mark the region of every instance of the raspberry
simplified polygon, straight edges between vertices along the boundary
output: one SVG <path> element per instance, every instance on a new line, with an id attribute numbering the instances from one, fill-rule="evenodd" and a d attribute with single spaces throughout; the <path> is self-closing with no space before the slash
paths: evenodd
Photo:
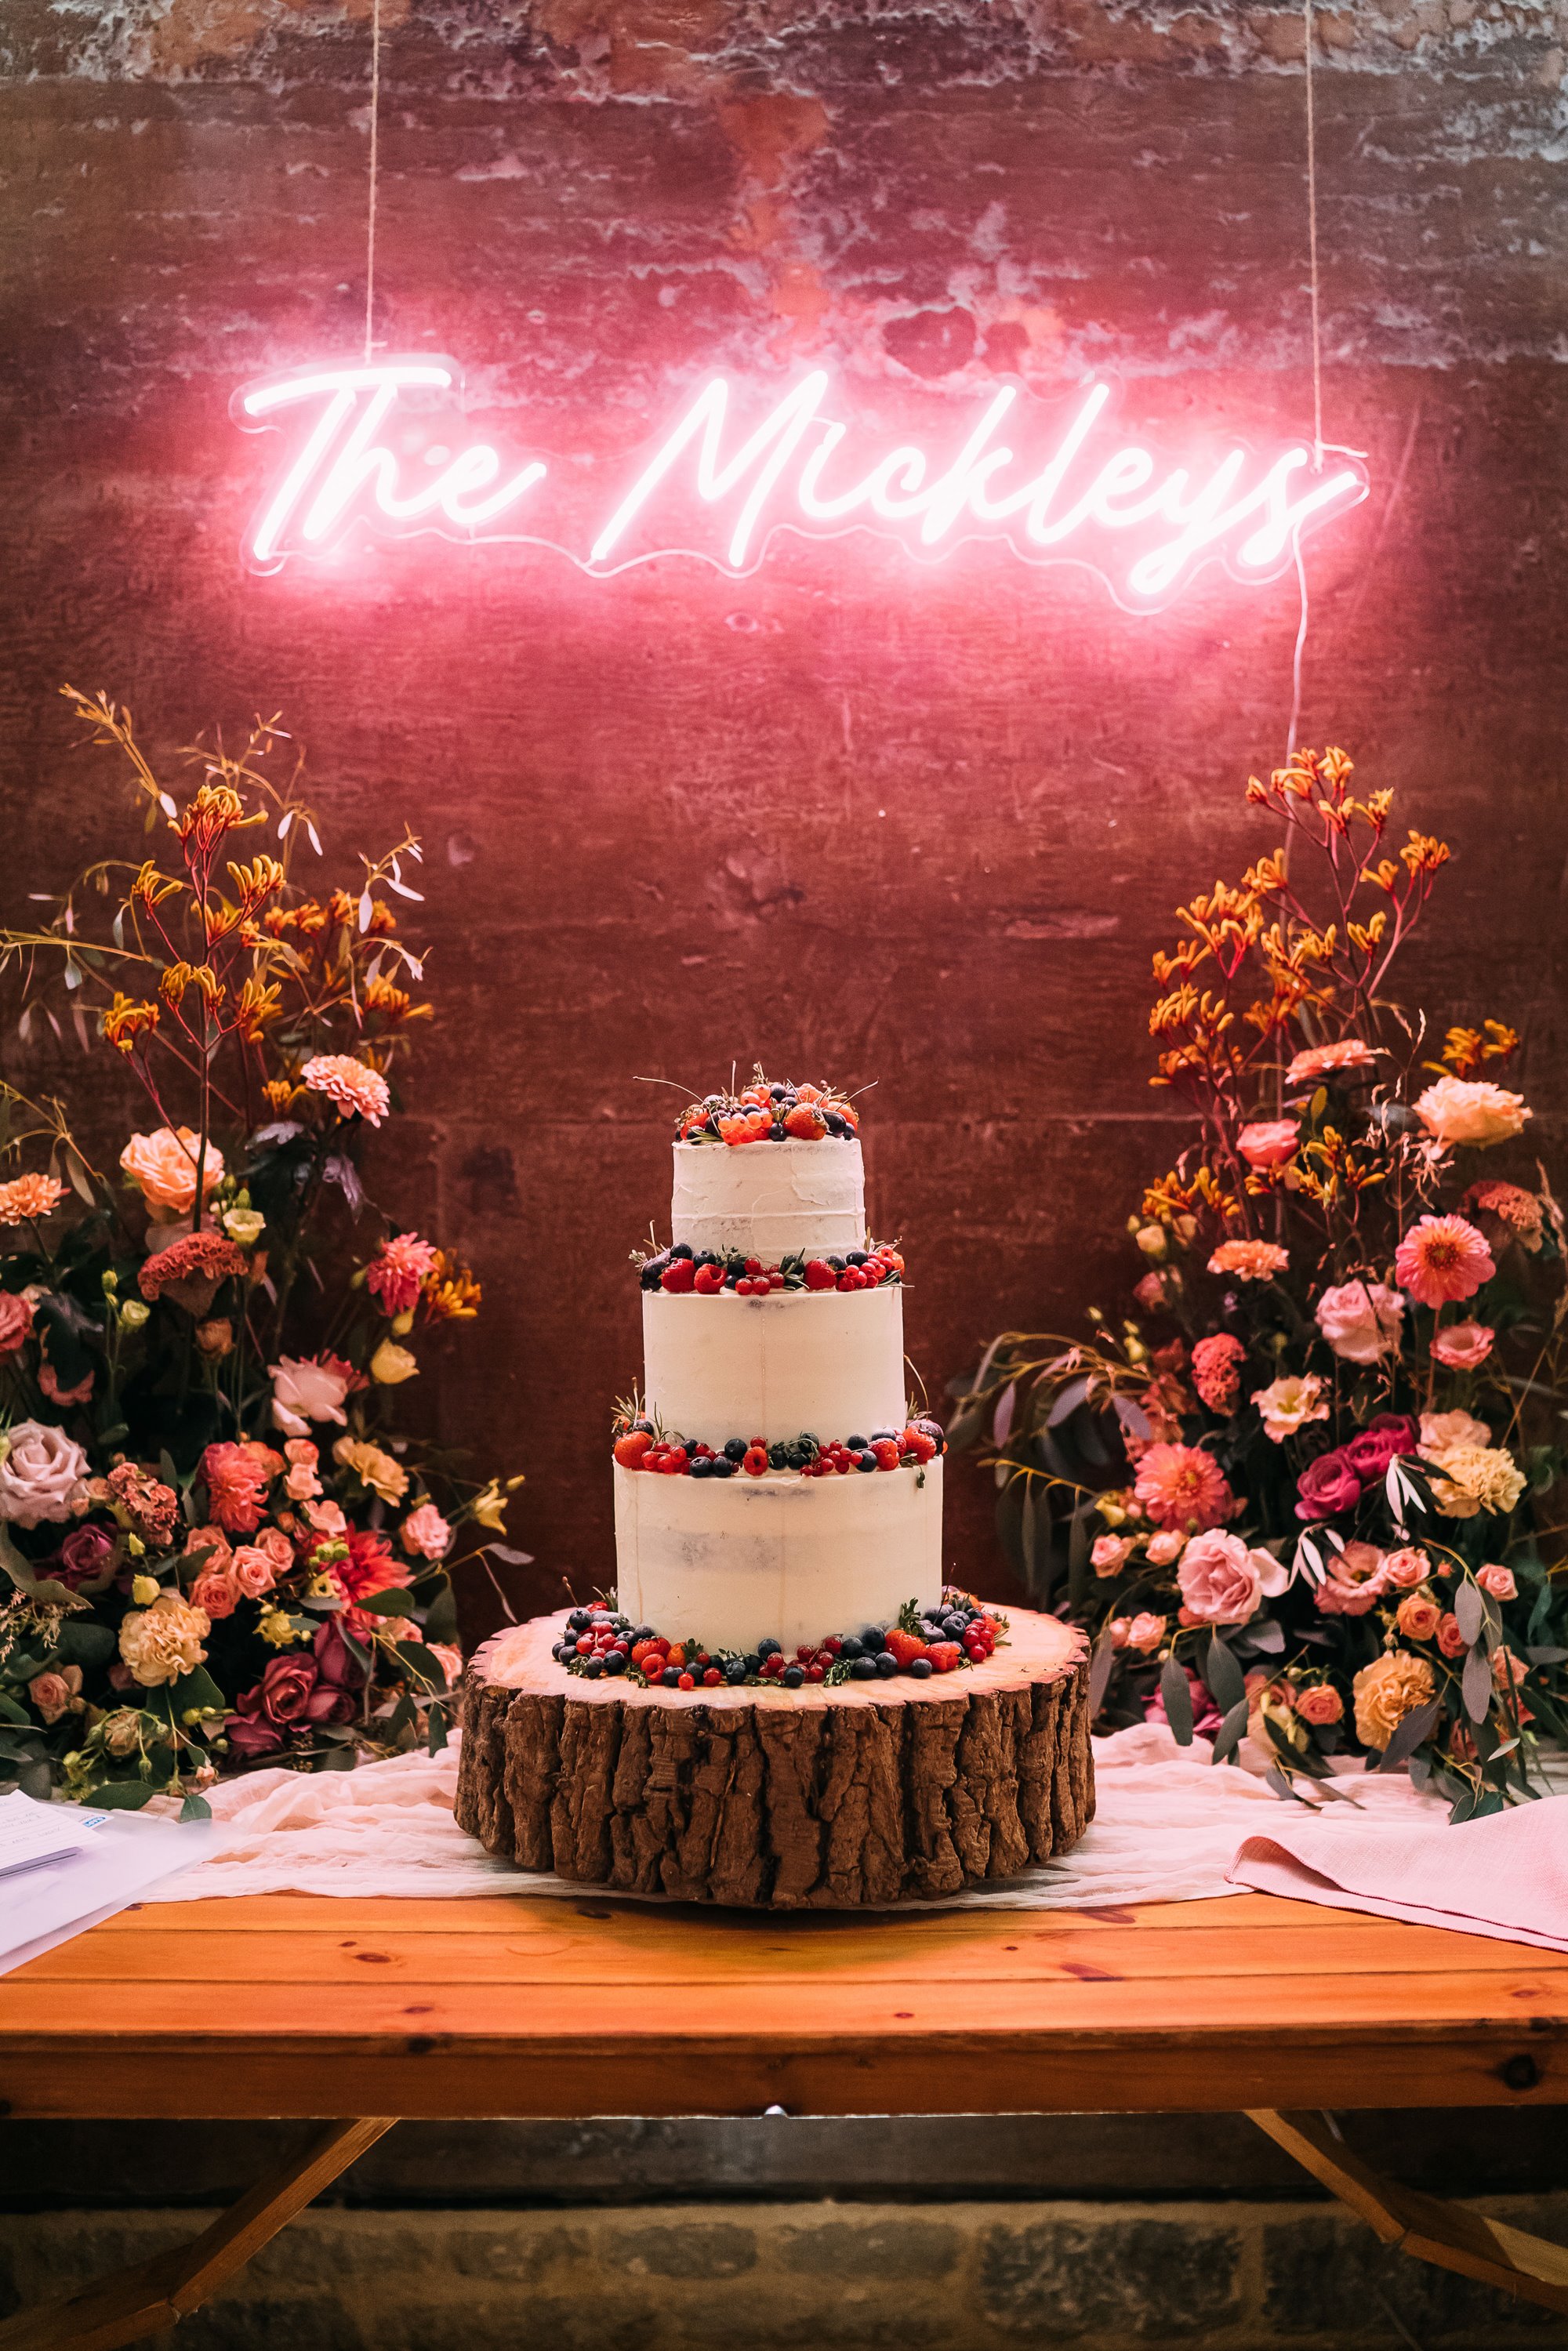
<path id="1" fill-rule="evenodd" d="M 766 1473 L 769 1466 L 767 1449 L 758 1444 L 748 1447 L 741 1465 L 746 1473 L 754 1477 L 759 1477 Z"/>
<path id="2" fill-rule="evenodd" d="M 631 1431 L 617 1439 L 613 1447 L 614 1460 L 623 1468 L 632 1469 L 639 1468 L 653 1445 L 653 1437 L 647 1431 Z"/>
<path id="3" fill-rule="evenodd" d="M 936 1449 L 934 1441 L 922 1430 L 910 1424 L 902 1433 L 899 1441 L 901 1450 L 906 1454 L 913 1454 L 917 1462 L 924 1463 L 932 1458 Z"/>
<path id="4" fill-rule="evenodd" d="M 883 1646 L 896 1658 L 901 1670 L 906 1668 L 915 1658 L 927 1654 L 925 1643 L 917 1636 L 900 1627 L 894 1626 L 886 1633 Z"/>
<path id="5" fill-rule="evenodd" d="M 936 1671 L 944 1673 L 955 1669 L 960 1663 L 962 1652 L 958 1644 L 953 1640 L 930 1645 L 925 1653 Z"/>
<path id="6" fill-rule="evenodd" d="M 722 1290 L 725 1285 L 725 1278 L 722 1267 L 704 1266 L 696 1270 L 693 1286 L 696 1292 L 703 1295 L 713 1295 Z"/>
<path id="7" fill-rule="evenodd" d="M 696 1273 L 693 1262 L 688 1259 L 675 1259 L 661 1272 L 660 1282 L 662 1290 L 673 1294 L 685 1294 L 691 1292 L 695 1286 Z"/>
<path id="8" fill-rule="evenodd" d="M 833 1269 L 821 1259 L 815 1259 L 806 1261 L 803 1271 L 806 1287 L 811 1290 L 824 1290 L 835 1288 L 838 1284 L 838 1277 Z"/>
<path id="9" fill-rule="evenodd" d="M 874 1442 L 871 1448 L 881 1470 L 894 1470 L 899 1465 L 899 1449 L 896 1441 L 892 1439 L 882 1439 Z"/>
<path id="10" fill-rule="evenodd" d="M 682 1672 L 679 1676 L 676 1687 L 683 1689 L 690 1689 L 695 1687 L 695 1677 L 689 1672 Z"/>
<path id="11" fill-rule="evenodd" d="M 828 1133 L 825 1121 L 812 1104 L 801 1102 L 786 1114 L 783 1123 L 787 1132 L 797 1139 L 820 1140 Z"/>

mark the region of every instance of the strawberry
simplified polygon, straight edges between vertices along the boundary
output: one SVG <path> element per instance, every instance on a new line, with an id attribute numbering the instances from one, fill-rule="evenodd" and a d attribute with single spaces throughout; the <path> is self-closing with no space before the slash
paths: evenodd
<path id="1" fill-rule="evenodd" d="M 627 1433 L 616 1440 L 612 1449 L 615 1461 L 625 1468 L 633 1469 L 641 1466 L 644 1456 L 653 1448 L 653 1439 L 650 1432 L 634 1430 Z"/>
<path id="2" fill-rule="evenodd" d="M 833 1268 L 819 1258 L 806 1260 L 803 1270 L 806 1287 L 811 1290 L 825 1290 L 837 1287 L 838 1276 Z"/>
<path id="3" fill-rule="evenodd" d="M 684 1646 L 677 1644 L 668 1648 L 664 1657 L 664 1665 L 670 1667 L 684 1668 L 686 1663 L 686 1654 Z"/>
<path id="4" fill-rule="evenodd" d="M 896 1625 L 888 1631 L 885 1636 L 884 1646 L 897 1660 L 902 1671 L 918 1657 L 924 1657 L 929 1655 L 926 1646 L 919 1637 Z"/>
<path id="5" fill-rule="evenodd" d="M 696 1269 L 690 1259 L 677 1258 L 665 1267 L 660 1276 L 661 1289 L 672 1294 L 686 1294 L 693 1291 L 696 1279 Z"/>
<path id="6" fill-rule="evenodd" d="M 922 1431 L 910 1425 L 902 1433 L 899 1441 L 901 1451 L 906 1455 L 912 1455 L 916 1461 L 923 1464 L 933 1458 L 936 1449 L 933 1441 Z"/>
<path id="7" fill-rule="evenodd" d="M 961 1663 L 962 1652 L 956 1641 L 946 1641 L 930 1645 L 925 1652 L 936 1672 L 944 1673 L 955 1669 Z"/>
<path id="8" fill-rule="evenodd" d="M 826 1122 L 810 1103 L 800 1102 L 788 1113 L 783 1121 L 786 1131 L 797 1139 L 812 1140 L 821 1139 L 827 1133 Z"/>
<path id="9" fill-rule="evenodd" d="M 803 1103 L 817 1103 L 824 1098 L 822 1090 L 810 1083 L 798 1086 L 795 1090 L 798 1102 Z"/>
<path id="10" fill-rule="evenodd" d="M 697 1293 L 706 1296 L 714 1295 L 722 1290 L 725 1285 L 725 1278 L 722 1267 L 704 1266 L 695 1270 L 693 1287 Z"/>

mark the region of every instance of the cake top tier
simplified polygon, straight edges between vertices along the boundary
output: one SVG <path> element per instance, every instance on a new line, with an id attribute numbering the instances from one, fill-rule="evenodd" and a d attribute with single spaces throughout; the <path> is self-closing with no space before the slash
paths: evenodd
<path id="1" fill-rule="evenodd" d="M 740 1092 L 715 1092 L 688 1106 L 677 1122 L 671 1239 L 697 1252 L 737 1253 L 774 1266 L 794 1253 L 809 1255 L 861 1249 L 865 1241 L 862 1165 L 856 1109 L 848 1098 L 824 1084 L 770 1081 L 758 1067 L 750 1084 Z"/>
<path id="2" fill-rule="evenodd" d="M 767 1080 L 758 1064 L 747 1087 L 739 1092 L 713 1092 L 683 1111 L 675 1123 L 679 1141 L 699 1146 L 736 1147 L 761 1143 L 828 1143 L 852 1139 L 859 1132 L 860 1116 L 852 1100 L 829 1085 Z"/>

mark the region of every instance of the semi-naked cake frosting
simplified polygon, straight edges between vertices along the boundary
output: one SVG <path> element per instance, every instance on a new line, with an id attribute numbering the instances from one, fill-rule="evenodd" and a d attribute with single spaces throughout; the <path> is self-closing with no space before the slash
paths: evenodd
<path id="1" fill-rule="evenodd" d="M 789 1657 L 835 1630 L 896 1625 L 902 1611 L 926 1616 L 942 1604 L 942 1432 L 906 1396 L 901 1256 L 867 1240 L 862 1148 L 853 1107 L 824 1088 L 758 1082 L 740 1096 L 711 1096 L 685 1113 L 674 1146 L 671 1248 L 642 1262 L 644 1382 L 641 1403 L 618 1424 L 614 1469 L 618 1610 L 632 1621 L 741 1658 L 771 1643 Z"/>

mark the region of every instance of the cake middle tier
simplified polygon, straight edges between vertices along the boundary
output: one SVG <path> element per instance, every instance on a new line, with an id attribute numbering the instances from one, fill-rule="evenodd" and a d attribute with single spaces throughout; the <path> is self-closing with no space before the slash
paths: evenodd
<path id="1" fill-rule="evenodd" d="M 733 1437 L 788 1443 L 807 1431 L 828 1442 L 904 1426 L 906 1409 L 901 1287 L 892 1282 L 862 1291 L 779 1291 L 758 1298 L 725 1290 L 710 1296 L 649 1291 L 643 1294 L 645 1395 L 648 1412 L 667 1431 L 718 1446 Z"/>

